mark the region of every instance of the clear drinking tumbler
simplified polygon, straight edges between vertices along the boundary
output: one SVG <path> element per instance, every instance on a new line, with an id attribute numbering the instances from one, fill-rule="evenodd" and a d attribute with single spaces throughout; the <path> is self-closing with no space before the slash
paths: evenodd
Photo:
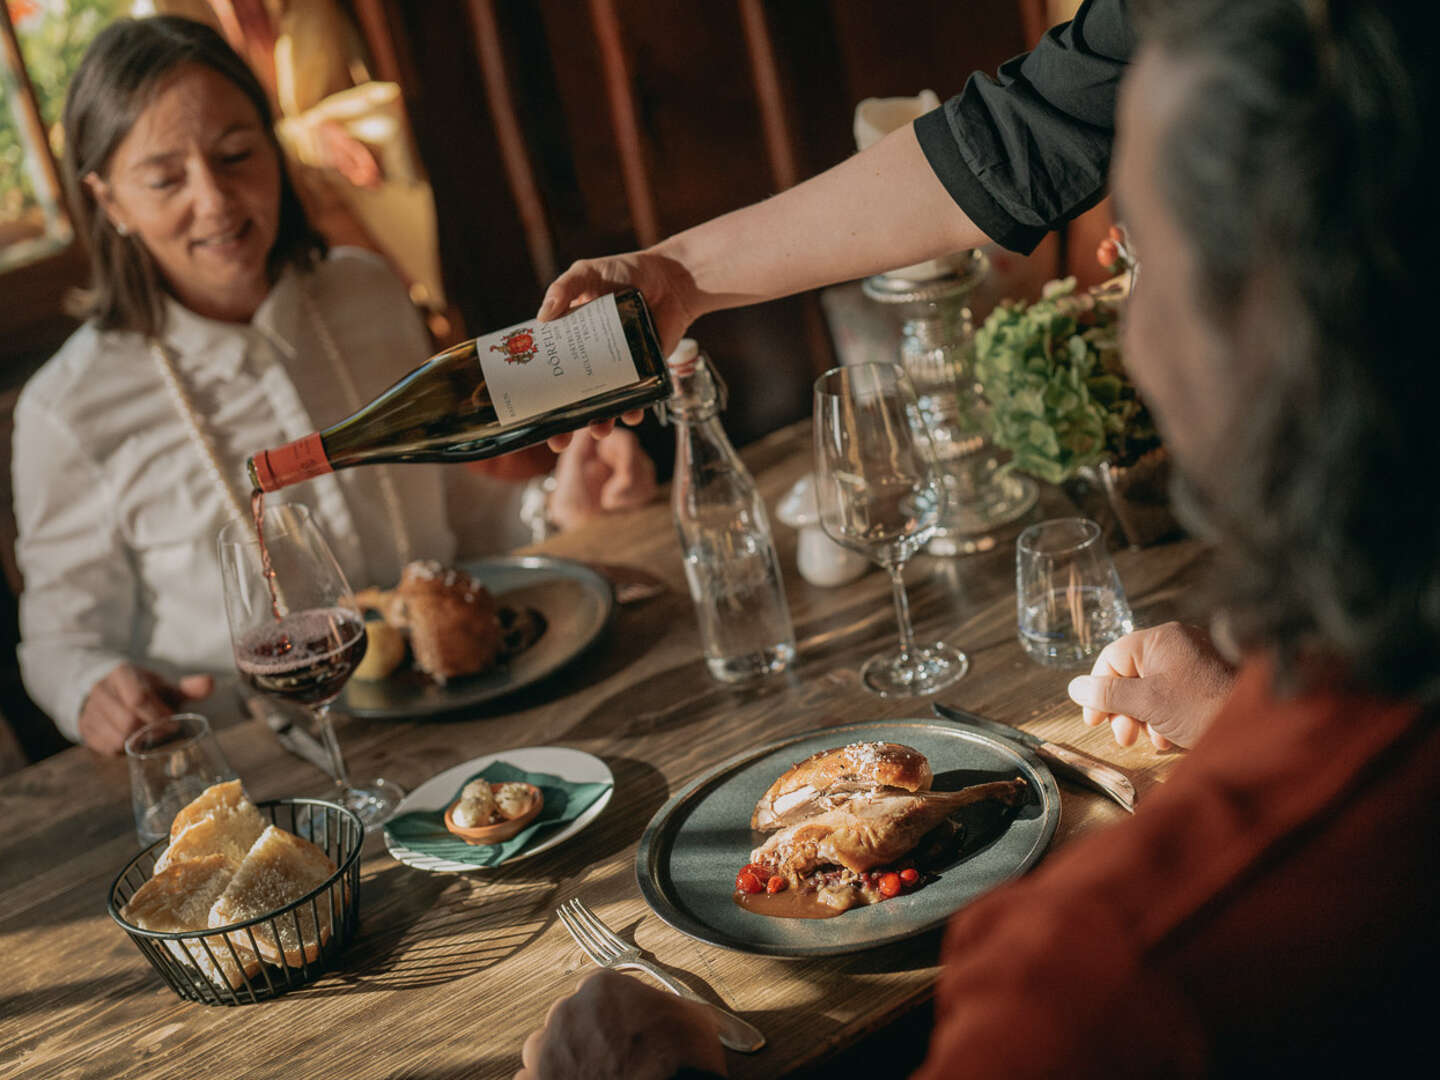
<path id="1" fill-rule="evenodd" d="M 1049 666 L 1070 667 L 1088 664 L 1107 644 L 1134 629 L 1132 614 L 1115 567 L 1104 544 L 1099 526 L 1086 518 L 1066 518 L 1041 522 L 1024 529 L 1017 543 L 1017 612 L 1020 643 L 1033 659 Z"/>
<path id="2" fill-rule="evenodd" d="M 178 811 L 214 784 L 236 778 L 204 716 L 196 714 L 177 714 L 168 718 L 148 724 L 131 734 L 125 744 L 132 786 L 132 801 L 138 837 L 145 846 L 168 835 L 171 823 Z"/>

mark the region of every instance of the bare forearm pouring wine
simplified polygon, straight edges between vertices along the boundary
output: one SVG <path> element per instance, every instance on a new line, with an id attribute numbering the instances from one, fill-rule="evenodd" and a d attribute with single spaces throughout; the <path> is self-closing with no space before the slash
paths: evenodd
<path id="1" fill-rule="evenodd" d="M 572 306 L 623 287 L 640 288 L 651 308 L 662 349 L 668 356 L 694 320 L 709 312 L 757 303 L 937 257 L 986 243 L 990 240 L 955 203 L 927 161 L 912 127 L 907 126 L 827 171 L 776 196 L 688 229 L 644 250 L 575 262 L 549 286 L 538 315 L 542 321 L 562 315 Z M 549 440 L 553 448 L 561 450 L 570 438 L 566 434 Z M 591 434 L 607 434 L 610 426 L 591 427 Z"/>

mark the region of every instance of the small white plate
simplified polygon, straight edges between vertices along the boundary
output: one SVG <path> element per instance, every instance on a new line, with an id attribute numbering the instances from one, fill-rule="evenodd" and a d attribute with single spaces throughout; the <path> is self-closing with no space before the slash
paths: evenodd
<path id="1" fill-rule="evenodd" d="M 402 801 L 396 812 L 397 816 L 414 811 L 443 811 L 461 784 L 468 778 L 498 760 L 527 771 L 548 773 L 573 783 L 606 783 L 611 786 L 576 818 L 542 841 L 497 864 L 501 866 L 536 856 L 563 842 L 584 829 L 601 813 L 613 795 L 614 781 L 612 772 L 601 759 L 585 752 L 564 747 L 528 747 L 482 756 L 450 768 L 424 782 Z M 397 861 L 417 869 L 441 873 L 471 872 L 493 869 L 436 857 L 413 850 L 398 842 L 387 827 L 384 832 L 386 848 Z"/>

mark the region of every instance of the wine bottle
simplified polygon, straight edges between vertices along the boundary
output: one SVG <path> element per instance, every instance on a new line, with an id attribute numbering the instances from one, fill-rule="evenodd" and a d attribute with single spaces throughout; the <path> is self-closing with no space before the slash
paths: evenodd
<path id="1" fill-rule="evenodd" d="M 466 461 L 496 456 L 669 398 L 670 384 L 649 309 L 638 289 L 628 289 L 595 300 L 547 323 L 531 320 L 454 346 L 431 358 L 351 416 L 289 444 L 259 452 L 246 462 L 253 487 L 268 492 L 338 469 L 376 463 Z"/>

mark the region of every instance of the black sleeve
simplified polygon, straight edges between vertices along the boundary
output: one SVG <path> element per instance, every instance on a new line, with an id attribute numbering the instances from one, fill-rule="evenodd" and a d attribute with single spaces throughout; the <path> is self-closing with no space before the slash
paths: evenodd
<path id="1" fill-rule="evenodd" d="M 1096 204 L 1105 193 L 1113 136 L 1117 86 L 1136 44 L 1125 0 L 1086 0 L 1072 22 L 1052 28 L 1034 50 L 1005 62 L 994 80 L 982 74 L 972 75 L 961 93 L 915 122 L 915 131 L 927 159 L 956 202 L 985 233 L 1002 246 L 1025 254 L 1033 250 L 1047 231 Z"/>

